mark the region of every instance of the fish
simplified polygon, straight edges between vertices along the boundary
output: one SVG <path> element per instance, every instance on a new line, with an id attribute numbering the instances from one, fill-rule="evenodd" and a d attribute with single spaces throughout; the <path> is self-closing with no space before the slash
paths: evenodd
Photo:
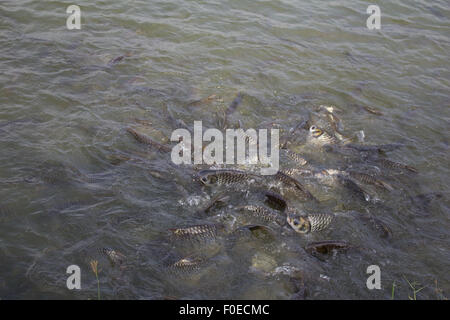
<path id="1" fill-rule="evenodd" d="M 242 101 L 243 95 L 240 91 L 235 98 L 229 106 L 225 112 L 225 113 L 227 116 L 232 114 L 235 111 Z"/>
<path id="2" fill-rule="evenodd" d="M 205 170 L 201 170 L 198 174 L 200 180 L 203 184 L 207 186 L 220 185 L 229 185 L 243 183 L 252 182 L 252 180 L 258 177 L 256 174 L 244 171 L 232 169 L 207 169 Z"/>
<path id="3" fill-rule="evenodd" d="M 127 128 L 126 131 L 132 135 L 138 142 L 145 144 L 159 151 L 164 152 L 166 153 L 171 151 L 171 149 L 169 146 L 163 145 L 139 133 L 135 130 L 131 128 Z"/>
<path id="4" fill-rule="evenodd" d="M 350 191 L 362 200 L 364 201 L 368 201 L 372 198 L 370 194 L 356 183 L 352 180 L 347 177 L 342 175 L 338 175 L 337 180 L 340 184 L 348 190 Z"/>
<path id="5" fill-rule="evenodd" d="M 352 179 L 350 178 L 348 173 L 345 171 L 334 169 L 325 169 L 319 170 L 313 172 L 312 176 L 320 181 L 319 182 L 328 186 L 334 187 L 335 185 L 339 185 L 345 188 L 350 191 L 359 198 L 364 201 L 368 201 L 371 199 L 371 195 Z"/>
<path id="6" fill-rule="evenodd" d="M 350 177 L 360 182 L 367 184 L 375 185 L 376 186 L 389 191 L 393 191 L 394 189 L 392 186 L 385 182 L 370 175 L 363 173 L 356 172 L 352 171 L 348 172 L 348 173 Z"/>
<path id="7" fill-rule="evenodd" d="M 378 159 L 374 161 L 379 164 L 385 168 L 392 169 L 404 169 L 409 170 L 409 171 L 414 173 L 418 173 L 418 170 L 415 168 L 411 166 L 396 162 L 386 159 Z"/>
<path id="8" fill-rule="evenodd" d="M 296 191 L 305 200 L 316 200 L 314 196 L 297 180 L 284 172 L 280 169 L 275 175 L 271 176 L 269 176 L 276 180 L 281 182 L 284 186 L 292 189 Z"/>
<path id="9" fill-rule="evenodd" d="M 321 146 L 329 144 L 339 144 L 339 140 L 334 136 L 333 136 L 324 130 L 315 125 L 312 125 L 309 129 L 309 133 L 307 137 L 307 141 L 311 144 Z"/>
<path id="10" fill-rule="evenodd" d="M 349 249 L 353 247 L 352 245 L 345 241 L 339 240 L 326 240 L 324 241 L 320 241 L 312 242 L 306 245 L 305 247 L 305 251 L 312 255 L 315 255 L 316 253 L 325 254 L 330 254 L 334 252 L 335 251 L 344 251 Z"/>
<path id="11" fill-rule="evenodd" d="M 334 215 L 326 213 L 309 214 L 305 215 L 300 215 L 291 212 L 287 214 L 287 221 L 290 226 L 297 232 L 302 234 L 321 231 L 327 228 L 332 222 L 334 218 Z"/>
<path id="12" fill-rule="evenodd" d="M 132 158 L 128 156 L 119 154 L 111 154 L 113 155 L 108 155 L 107 157 L 109 161 L 112 165 L 118 165 L 124 162 L 131 160 Z"/>
<path id="13" fill-rule="evenodd" d="M 400 148 L 404 146 L 401 144 L 395 144 L 371 145 L 364 145 L 348 143 L 344 145 L 346 149 L 352 149 L 361 152 L 370 152 L 374 153 L 374 152 L 382 154 L 399 149 Z"/>
<path id="14" fill-rule="evenodd" d="M 246 225 L 239 227 L 230 233 L 227 237 L 225 243 L 225 247 L 227 251 L 231 250 L 235 247 L 237 243 L 244 241 L 250 241 L 255 240 L 262 241 L 266 242 L 274 240 L 276 237 L 275 233 L 270 227 L 262 225 L 254 224 L 249 224 L 251 225 Z"/>
<path id="15" fill-rule="evenodd" d="M 295 152 L 288 149 L 285 149 L 285 152 L 286 156 L 298 164 L 302 166 L 305 166 L 308 162 L 306 159 L 299 154 Z"/>
<path id="16" fill-rule="evenodd" d="M 430 214 L 430 208 L 432 201 L 437 200 L 435 199 L 440 199 L 444 196 L 440 193 L 424 193 L 426 194 L 421 194 L 414 196 L 410 196 L 409 198 L 413 207 L 414 208 L 412 208 L 414 212 L 420 215 L 426 216 Z"/>
<path id="17" fill-rule="evenodd" d="M 325 105 L 320 105 L 319 107 L 319 111 L 324 112 L 325 116 L 324 120 L 328 123 L 326 127 L 332 130 L 335 134 L 338 139 L 343 140 L 343 136 L 341 139 L 343 127 L 342 123 L 340 119 L 336 114 L 335 111 L 336 107 L 335 106 Z"/>
<path id="18" fill-rule="evenodd" d="M 147 127 L 152 125 L 152 122 L 149 120 L 142 119 L 136 118 L 134 118 L 133 121 L 138 124 L 145 126 L 147 126 Z"/>
<path id="19" fill-rule="evenodd" d="M 276 210 L 284 211 L 288 205 L 287 206 L 287 201 L 279 194 L 275 192 L 271 191 L 267 191 L 265 192 L 266 202 L 273 207 L 275 207 L 278 209 Z"/>
<path id="20" fill-rule="evenodd" d="M 124 263 L 125 262 L 126 256 L 119 252 L 111 248 L 102 248 L 101 251 L 108 257 L 112 264 L 116 265 L 120 265 Z"/>
<path id="21" fill-rule="evenodd" d="M 219 204 L 223 204 L 229 201 L 230 200 L 230 196 L 223 193 L 218 193 L 218 194 L 214 196 L 205 208 L 201 210 L 202 212 L 207 213 L 215 206 Z"/>
<path id="22" fill-rule="evenodd" d="M 217 96 L 216 94 L 213 94 L 209 96 L 201 99 L 199 100 L 194 101 L 188 104 L 187 107 L 197 107 L 206 104 L 210 103 L 215 100 L 216 100 Z"/>
<path id="23" fill-rule="evenodd" d="M 107 64 L 108 66 L 112 66 L 112 65 L 116 64 L 124 59 L 126 57 L 123 55 L 121 56 L 119 56 L 110 60 Z"/>
<path id="24" fill-rule="evenodd" d="M 378 233 L 381 238 L 392 238 L 392 232 L 391 230 L 384 222 L 377 218 L 372 215 L 363 215 L 359 217 L 368 222 L 373 229 Z"/>
<path id="25" fill-rule="evenodd" d="M 287 169 L 283 169 L 283 172 L 288 175 L 292 177 L 301 176 L 313 176 L 314 174 L 314 170 L 305 168 L 291 168 Z"/>
<path id="26" fill-rule="evenodd" d="M 125 57 L 129 57 L 133 55 L 131 53 L 127 53 L 125 54 L 111 59 L 107 64 L 108 67 L 118 63 L 118 62 L 122 61 Z"/>
<path id="27" fill-rule="evenodd" d="M 201 225 L 195 225 L 186 227 L 176 228 L 172 228 L 168 230 L 176 239 L 181 240 L 199 240 L 216 239 L 219 234 L 225 229 L 225 226 L 221 224 L 205 224 Z"/>
<path id="28" fill-rule="evenodd" d="M 283 224 L 284 220 L 279 214 L 263 207 L 259 206 L 249 205 L 245 205 L 247 206 L 241 206 L 237 208 L 238 210 L 246 212 L 252 217 L 254 217 L 261 220 L 265 222 L 275 222 L 279 224 Z"/>
<path id="29" fill-rule="evenodd" d="M 370 113 L 375 115 L 382 116 L 383 114 L 383 113 L 369 106 L 363 106 L 363 109 Z"/>
<path id="30" fill-rule="evenodd" d="M 199 271 L 206 261 L 207 260 L 203 257 L 199 255 L 195 254 L 188 256 L 181 259 L 168 266 L 167 271 L 177 274 L 193 273 L 194 272 Z"/>

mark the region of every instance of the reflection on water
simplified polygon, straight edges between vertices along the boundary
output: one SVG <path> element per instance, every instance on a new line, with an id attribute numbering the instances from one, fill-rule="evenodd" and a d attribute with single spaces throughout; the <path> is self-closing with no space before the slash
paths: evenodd
<path id="1" fill-rule="evenodd" d="M 2 32 L 0 51 L 0 119 L 0 299 L 41 298 L 96 299 L 97 283 L 89 262 L 98 259 L 102 299 L 202 299 L 259 298 L 263 299 L 324 298 L 390 299 L 395 281 L 395 299 L 406 299 L 413 294 L 407 280 L 421 288 L 418 299 L 440 299 L 448 295 L 449 234 L 448 167 L 449 74 L 448 67 L 450 9 L 445 1 L 436 1 L 431 5 L 403 2 L 379 4 L 382 14 L 380 31 L 366 29 L 366 1 L 321 2 L 179 1 L 98 2 L 82 5 L 82 30 L 67 30 L 65 9 L 69 4 L 19 0 L 0 3 Z M 345 189 L 300 176 L 299 180 L 321 203 L 303 202 L 287 194 L 290 204 L 307 212 L 329 212 L 337 215 L 330 228 L 316 233 L 299 234 L 286 225 L 267 224 L 267 228 L 241 226 L 263 224 L 237 212 L 237 205 L 265 205 L 264 186 L 257 185 L 215 189 L 203 186 L 193 178 L 199 167 L 173 165 L 168 153 L 153 151 L 133 138 L 126 130 L 131 127 L 160 144 L 167 144 L 173 129 L 185 127 L 192 130 L 194 120 L 203 120 L 203 127 L 279 128 L 285 133 L 292 133 L 287 147 L 305 156 L 315 167 L 360 169 L 361 158 L 301 146 L 306 138 L 309 121 L 317 122 L 319 105 L 334 105 L 342 137 L 355 137 L 369 145 L 400 144 L 404 147 L 386 153 L 388 159 L 415 167 L 419 173 L 382 168 L 391 192 L 370 185 L 371 202 L 357 197 L 349 184 Z M 225 232 L 213 240 L 196 242 L 172 241 L 167 229 L 202 224 L 222 224 Z M 321 240 L 339 240 L 351 244 L 353 248 L 328 256 L 308 254 L 304 246 Z M 82 269 L 82 291 L 68 291 L 66 268 L 74 263 Z M 378 265 L 381 269 L 382 290 L 367 290 L 367 266 Z M 116 263 L 100 249 L 109 247 L 125 257 L 123 263 Z M 224 201 L 210 204 L 221 190 L 228 196 Z M 295 167 L 293 159 L 281 158 L 285 166 Z M 366 173 L 375 174 L 374 166 L 365 166 Z M 239 96 L 240 103 L 231 104 Z"/>

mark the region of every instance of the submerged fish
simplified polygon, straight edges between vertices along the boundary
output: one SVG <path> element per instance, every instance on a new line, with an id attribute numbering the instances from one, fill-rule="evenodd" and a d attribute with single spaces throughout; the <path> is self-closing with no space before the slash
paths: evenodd
<path id="1" fill-rule="evenodd" d="M 266 201 L 269 205 L 278 208 L 276 209 L 282 211 L 286 209 L 287 205 L 287 201 L 279 194 L 275 192 L 271 191 L 266 191 L 265 193 Z"/>
<path id="2" fill-rule="evenodd" d="M 368 201 L 372 198 L 370 194 L 351 179 L 347 177 L 342 175 L 338 175 L 337 180 L 340 184 L 359 198 L 364 201 Z"/>
<path id="3" fill-rule="evenodd" d="M 439 193 L 424 193 L 426 194 L 421 194 L 414 196 L 409 197 L 411 201 L 413 207 L 412 208 L 415 213 L 426 216 L 430 214 L 430 208 L 433 201 L 437 199 L 442 199 L 443 195 Z"/>
<path id="4" fill-rule="evenodd" d="M 260 206 L 248 205 L 244 206 L 241 206 L 236 209 L 249 213 L 251 217 L 254 217 L 258 219 L 262 220 L 266 222 L 275 222 L 279 224 L 283 224 L 284 220 L 284 219 L 281 215 L 277 213 Z"/>
<path id="5" fill-rule="evenodd" d="M 392 186 L 391 186 L 387 183 L 370 175 L 363 173 L 356 172 L 352 171 L 348 172 L 348 173 L 350 177 L 360 182 L 367 184 L 375 185 L 376 186 L 384 189 L 390 191 L 394 190 Z"/>
<path id="6" fill-rule="evenodd" d="M 214 196 L 205 208 L 201 210 L 205 213 L 208 213 L 211 209 L 219 204 L 224 204 L 230 200 L 230 196 L 223 193 L 218 193 L 218 194 Z"/>
<path id="7" fill-rule="evenodd" d="M 102 248 L 101 250 L 110 260 L 112 264 L 119 264 L 117 265 L 123 264 L 126 258 L 126 256 L 119 252 L 113 249 L 109 248 Z"/>
<path id="8" fill-rule="evenodd" d="M 405 169 L 410 171 L 417 174 L 418 170 L 411 166 L 400 163 L 385 159 L 378 159 L 374 161 L 379 164 L 385 168 L 390 169 Z"/>
<path id="9" fill-rule="evenodd" d="M 384 222 L 377 218 L 372 215 L 364 215 L 360 216 L 360 218 L 368 222 L 373 229 L 378 233 L 381 238 L 391 238 L 392 236 L 392 232 L 391 230 Z"/>
<path id="10" fill-rule="evenodd" d="M 241 92 L 239 92 L 236 97 L 232 102 L 227 109 L 225 113 L 227 116 L 232 114 L 235 111 L 242 101 L 243 96 Z"/>
<path id="11" fill-rule="evenodd" d="M 363 109 L 372 114 L 381 116 L 382 114 L 383 116 L 383 113 L 379 111 L 372 107 L 367 106 L 363 106 Z"/>
<path id="12" fill-rule="evenodd" d="M 384 154 L 384 153 L 392 151 L 400 148 L 404 146 L 403 145 L 398 143 L 378 145 L 366 145 L 347 143 L 349 144 L 345 144 L 345 149 L 356 150 L 354 151 L 364 152 L 368 152 Z"/>
<path id="13" fill-rule="evenodd" d="M 207 169 L 205 170 L 201 170 L 198 174 L 200 180 L 203 184 L 208 186 L 221 185 L 227 185 L 243 183 L 251 182 L 258 177 L 257 175 L 249 172 L 239 170 L 229 169 Z"/>
<path id="14" fill-rule="evenodd" d="M 145 144 L 159 151 L 164 152 L 170 152 L 171 150 L 170 146 L 163 145 L 139 133 L 135 130 L 131 128 L 127 128 L 127 132 L 131 134 L 138 142 Z"/>
<path id="15" fill-rule="evenodd" d="M 325 229 L 330 225 L 334 218 L 334 215 L 325 213 L 312 214 L 304 215 L 299 215 L 295 213 L 290 212 L 287 216 L 287 222 L 296 232 L 301 233 L 307 233 L 321 231 Z"/>
<path id="16" fill-rule="evenodd" d="M 308 163 L 306 159 L 304 158 L 299 154 L 295 152 L 288 149 L 285 149 L 285 152 L 288 158 L 289 158 L 298 164 L 302 166 L 306 165 Z"/>
<path id="17" fill-rule="evenodd" d="M 271 176 L 270 177 L 275 180 L 281 182 L 285 187 L 290 188 L 294 190 L 305 200 L 316 200 L 314 196 L 297 180 L 284 172 L 280 169 L 275 175 Z"/>
<path id="18" fill-rule="evenodd" d="M 115 58 L 112 58 L 107 64 L 107 66 L 111 66 L 118 63 L 118 62 L 122 61 L 125 57 L 125 55 L 122 55 Z"/>
<path id="19" fill-rule="evenodd" d="M 350 191 L 359 198 L 364 201 L 368 201 L 371 197 L 369 193 L 365 190 L 357 183 L 349 177 L 348 173 L 344 171 L 335 169 L 323 169 L 325 170 L 320 170 L 313 173 L 313 177 L 319 180 L 319 182 L 328 186 L 334 187 L 337 185 L 343 186 L 345 188 Z"/>
<path id="20" fill-rule="evenodd" d="M 211 102 L 213 101 L 218 97 L 214 94 L 213 94 L 209 96 L 192 102 L 187 105 L 189 107 L 195 107 L 210 103 Z"/>
<path id="21" fill-rule="evenodd" d="M 316 253 L 325 254 L 330 254 L 336 251 L 344 251 L 349 249 L 353 247 L 353 246 L 348 243 L 349 242 L 338 240 L 324 240 L 326 241 L 322 241 L 312 242 L 306 245 L 305 250 L 307 252 L 310 254 L 315 255 Z"/>

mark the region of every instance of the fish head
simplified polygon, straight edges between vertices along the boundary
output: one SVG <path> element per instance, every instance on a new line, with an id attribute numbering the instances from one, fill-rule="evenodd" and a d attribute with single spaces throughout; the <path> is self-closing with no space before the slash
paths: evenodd
<path id="1" fill-rule="evenodd" d="M 302 234 L 310 232 L 311 228 L 311 225 L 308 219 L 304 216 L 294 215 L 289 215 L 288 213 L 287 220 L 288 224 L 297 232 Z"/>
<path id="2" fill-rule="evenodd" d="M 309 129 L 309 131 L 312 136 L 316 138 L 323 134 L 323 130 L 316 126 L 317 125 L 312 125 Z"/>
<path id="3" fill-rule="evenodd" d="M 216 185 L 218 181 L 218 177 L 215 173 L 208 170 L 203 171 L 199 172 L 199 178 L 202 183 L 207 186 L 211 186 Z"/>

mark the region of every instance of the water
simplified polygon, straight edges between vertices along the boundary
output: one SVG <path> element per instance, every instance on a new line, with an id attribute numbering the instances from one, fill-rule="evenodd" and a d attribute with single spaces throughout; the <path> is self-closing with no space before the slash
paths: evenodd
<path id="1" fill-rule="evenodd" d="M 366 1 L 272 1 L 91 1 L 78 3 L 82 11 L 82 30 L 66 30 L 66 11 L 73 1 L 50 2 L 17 0 L 0 3 L 0 93 L 0 299 L 40 298 L 97 299 L 97 284 L 88 262 L 99 260 L 101 299 L 224 298 L 289 299 L 296 290 L 288 276 L 273 273 L 277 267 L 298 268 L 303 274 L 309 299 L 391 299 L 393 282 L 396 300 L 414 296 L 406 279 L 420 290 L 417 299 L 440 299 L 448 296 L 450 255 L 449 250 L 449 97 L 450 8 L 447 1 L 378 2 L 382 15 L 380 31 L 366 29 Z M 161 238 L 163 231 L 181 225 L 219 221 L 232 222 L 233 208 L 216 208 L 208 216 L 196 217 L 198 206 L 205 205 L 214 192 L 193 183 L 190 168 L 178 168 L 159 153 L 149 153 L 124 130 L 132 125 L 157 141 L 165 143 L 177 125 L 168 120 L 168 112 L 191 127 L 194 120 L 203 120 L 205 128 L 218 126 L 216 113 L 225 110 L 239 91 L 245 94 L 242 103 L 229 121 L 241 121 L 245 127 L 259 128 L 261 124 L 276 120 L 285 130 L 303 120 L 315 105 L 335 104 L 348 135 L 363 130 L 367 144 L 402 143 L 407 146 L 388 155 L 390 159 L 416 166 L 420 174 L 391 177 L 396 189 L 390 194 L 379 192 L 384 207 L 358 204 L 328 193 L 329 210 L 371 212 L 388 224 L 394 234 L 391 240 L 379 238 L 368 225 L 355 218 L 340 218 L 330 230 L 306 237 L 286 231 L 273 239 L 242 242 L 229 253 L 219 253 L 209 266 L 194 276 L 176 277 L 166 273 L 160 263 L 169 247 Z M 365 249 L 340 254 L 322 261 L 307 255 L 301 248 L 311 240 L 342 239 Z M 113 267 L 97 248 L 112 247 L 127 256 L 127 268 Z M 82 290 L 68 291 L 66 268 L 75 263 L 82 271 Z M 382 290 L 367 290 L 367 266 L 378 265 L 381 269 Z M 410 197 L 433 192 L 443 196 L 427 205 L 412 203 Z M 220 98 L 204 105 L 187 107 L 190 102 L 215 94 Z M 236 192 L 229 205 L 242 205 L 242 193 Z M 361 108 L 368 105 L 383 113 L 379 117 Z M 124 54 L 122 61 L 108 65 L 109 61 Z M 135 119 L 150 121 L 151 125 L 139 124 Z M 245 201 L 253 201 L 251 193 Z"/>

